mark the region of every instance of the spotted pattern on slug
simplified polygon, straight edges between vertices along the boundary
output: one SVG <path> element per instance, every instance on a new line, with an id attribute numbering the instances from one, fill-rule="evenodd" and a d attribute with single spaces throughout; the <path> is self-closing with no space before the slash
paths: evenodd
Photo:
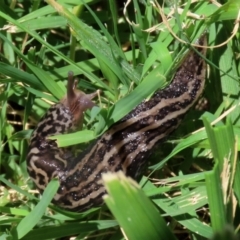
<path id="1" fill-rule="evenodd" d="M 105 188 L 103 187 L 101 177 L 103 173 L 122 171 L 127 175 L 136 179 L 141 173 L 149 156 L 157 143 L 164 141 L 165 138 L 177 128 L 186 113 L 199 97 L 203 90 L 205 79 L 205 62 L 198 54 L 191 50 L 185 58 L 182 64 L 178 69 L 170 85 L 165 89 L 156 92 L 149 101 L 144 101 L 122 119 L 116 123 L 98 139 L 85 151 L 75 158 L 69 148 L 59 149 L 54 140 L 49 140 L 45 137 L 71 131 L 76 128 L 76 116 L 81 119 L 82 108 L 76 112 L 73 112 L 78 105 L 84 104 L 85 100 L 80 102 L 72 89 L 73 82 L 71 75 L 68 85 L 68 97 L 64 101 L 51 107 L 46 114 L 41 120 L 34 132 L 30 141 L 29 153 L 27 157 L 27 164 L 29 173 L 39 190 L 42 192 L 50 180 L 54 177 L 58 177 L 60 182 L 60 187 L 54 199 L 55 204 L 72 211 L 84 211 L 94 206 L 98 206 L 103 202 L 102 197 L 106 192 Z M 206 45 L 206 38 L 202 37 L 199 41 L 199 45 Z M 201 48 L 196 49 L 204 55 L 207 52 Z M 86 108 L 91 108 L 94 104 L 89 103 Z M 90 99 L 94 98 L 93 94 Z"/>
<path id="2" fill-rule="evenodd" d="M 28 163 L 28 170 L 30 175 L 39 189 L 44 190 L 46 186 L 51 179 L 55 177 L 59 177 L 63 178 L 65 172 L 59 172 L 60 169 L 66 168 L 67 164 L 65 160 L 67 158 L 64 156 L 70 157 L 71 153 L 59 148 L 56 143 L 55 140 L 47 139 L 48 136 L 50 136 L 68 132 L 67 130 L 72 128 L 73 117 L 69 110 L 65 108 L 62 103 L 58 103 L 49 109 L 45 116 L 41 119 L 31 138 L 30 149 L 28 156 L 28 159 L 32 159 Z M 38 160 L 41 159 L 41 161 Z"/>

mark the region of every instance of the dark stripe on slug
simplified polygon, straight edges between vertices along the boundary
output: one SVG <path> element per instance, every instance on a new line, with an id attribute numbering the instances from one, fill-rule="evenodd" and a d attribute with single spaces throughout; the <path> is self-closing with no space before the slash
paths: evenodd
<path id="1" fill-rule="evenodd" d="M 106 192 L 102 192 L 98 194 L 98 195 L 93 198 L 89 197 L 88 201 L 86 203 L 82 204 L 81 201 L 74 201 L 72 197 L 69 198 L 71 199 L 66 199 L 64 198 L 59 201 L 54 201 L 56 204 L 62 206 L 62 207 L 67 209 L 71 211 L 84 211 L 89 209 L 89 208 L 98 206 L 102 205 L 102 196 L 106 194 Z M 76 207 L 72 206 L 75 204 L 76 204 Z M 79 203 L 78 206 L 77 203 L 78 203 Z"/>
<path id="2" fill-rule="evenodd" d="M 68 206 L 73 206 L 74 203 L 78 202 L 83 203 L 87 198 L 91 199 L 91 195 L 94 189 L 95 192 L 97 192 L 102 189 L 102 185 L 96 183 L 96 181 L 91 181 L 93 182 L 88 182 L 87 184 L 83 186 L 79 189 L 79 186 L 69 186 L 69 188 L 64 188 L 64 190 L 63 191 L 59 189 L 58 193 L 62 195 L 62 197 L 58 200 L 61 202 L 68 202 Z M 103 196 L 106 192 L 105 190 L 100 192 L 97 194 Z M 90 204 L 92 203 L 94 199 L 91 202 L 91 200 L 86 204 Z M 82 189 L 81 190 L 81 191 L 78 190 Z"/>
<path id="3" fill-rule="evenodd" d="M 175 127 L 176 129 L 184 115 L 182 113 L 182 115 L 178 115 L 176 118 L 168 119 L 170 120 L 163 122 L 159 128 L 158 126 L 158 130 L 154 129 L 148 130 L 146 143 L 148 146 L 149 142 L 150 142 L 158 136 L 158 135 L 163 134 L 167 131 L 171 131 L 174 130 L 173 125 L 177 126 Z M 157 143 L 158 143 L 165 140 L 165 138 L 161 138 Z"/>

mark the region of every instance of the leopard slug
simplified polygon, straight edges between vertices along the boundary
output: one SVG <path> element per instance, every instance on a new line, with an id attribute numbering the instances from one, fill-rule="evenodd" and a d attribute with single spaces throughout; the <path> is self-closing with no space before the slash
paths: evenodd
<path id="1" fill-rule="evenodd" d="M 58 178 L 60 183 L 58 191 L 54 198 L 53 202 L 61 207 L 71 211 L 84 211 L 92 207 L 100 206 L 103 202 L 102 197 L 106 192 L 101 180 L 101 174 L 108 172 L 112 172 L 123 171 L 126 175 L 136 179 L 140 174 L 154 146 L 163 140 L 178 127 L 185 114 L 196 101 L 203 90 L 205 78 L 206 63 L 194 50 L 190 50 L 179 67 L 170 85 L 165 89 L 156 91 L 154 95 L 147 101 L 141 103 L 121 120 L 117 122 L 91 145 L 88 149 L 75 157 L 69 148 L 59 148 L 54 140 L 47 138 L 50 136 L 66 133 L 76 130 L 83 120 L 83 112 L 94 106 L 92 100 L 96 95 L 96 93 L 87 95 L 80 91 L 76 90 L 72 74 L 69 75 L 67 91 L 67 96 L 60 102 L 52 106 L 41 120 L 31 136 L 29 148 L 29 152 L 27 156 L 27 166 L 29 174 L 39 190 L 43 191 L 52 178 Z M 206 37 L 204 36 L 198 40 L 199 45 L 206 45 Z M 195 49 L 205 56 L 207 50 L 199 47 Z"/>

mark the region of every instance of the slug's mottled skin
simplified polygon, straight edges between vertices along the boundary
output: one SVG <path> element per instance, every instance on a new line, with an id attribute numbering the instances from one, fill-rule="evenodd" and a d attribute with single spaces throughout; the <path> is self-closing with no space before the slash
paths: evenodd
<path id="1" fill-rule="evenodd" d="M 178 69 L 171 84 L 165 89 L 156 92 L 149 101 L 144 101 L 140 104 L 121 120 L 116 123 L 106 132 L 88 149 L 75 158 L 68 148 L 59 148 L 54 140 L 47 139 L 48 136 L 64 133 L 75 130 L 78 126 L 82 124 L 83 112 L 94 105 L 91 100 L 96 94 L 87 95 L 74 89 L 73 76 L 69 75 L 67 97 L 57 104 L 51 107 L 46 114 L 41 120 L 31 137 L 29 151 L 27 159 L 28 172 L 39 190 L 43 191 L 52 178 L 57 177 L 60 182 L 60 187 L 54 199 L 55 204 L 72 211 L 83 211 L 95 206 L 99 206 L 103 202 L 102 197 L 106 192 L 101 181 L 101 174 L 108 172 L 116 172 L 121 170 L 127 175 L 133 178 L 137 178 L 146 162 L 154 146 L 163 140 L 178 127 L 185 114 L 196 101 L 203 90 L 205 79 L 205 62 L 197 53 L 191 50 L 185 58 L 182 64 Z M 199 45 L 206 45 L 206 37 L 199 38 Z M 197 48 L 198 51 L 205 55 L 206 51 L 202 48 Z"/>

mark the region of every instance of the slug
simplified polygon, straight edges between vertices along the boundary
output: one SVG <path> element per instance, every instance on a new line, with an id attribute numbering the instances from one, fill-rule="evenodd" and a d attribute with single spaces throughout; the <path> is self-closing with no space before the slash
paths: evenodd
<path id="1" fill-rule="evenodd" d="M 68 76 L 67 96 L 58 103 L 52 106 L 41 120 L 31 136 L 27 158 L 27 168 L 30 176 L 41 193 L 43 191 L 52 178 L 59 178 L 60 186 L 53 200 L 54 203 L 61 207 L 71 211 L 77 211 L 81 212 L 93 207 L 100 206 L 103 202 L 102 197 L 106 192 L 101 180 L 101 174 L 108 172 L 112 172 L 123 171 L 126 175 L 136 179 L 140 175 L 149 156 L 155 146 L 166 139 L 179 125 L 186 113 L 196 101 L 203 91 L 205 80 L 206 63 L 194 50 L 190 50 L 177 70 L 175 75 L 170 85 L 162 90 L 156 91 L 150 100 L 141 103 L 122 119 L 115 124 L 92 144 L 88 149 L 77 156 L 72 153 L 70 148 L 59 148 L 54 140 L 47 139 L 50 136 L 66 133 L 77 130 L 82 124 L 84 111 L 94 106 L 92 99 L 96 96 L 96 92 L 88 95 L 75 89 L 75 85 L 72 73 Z M 198 40 L 198 45 L 206 45 L 206 37 L 204 36 Z M 206 54 L 206 49 L 198 47 L 197 49 L 204 57 Z"/>

